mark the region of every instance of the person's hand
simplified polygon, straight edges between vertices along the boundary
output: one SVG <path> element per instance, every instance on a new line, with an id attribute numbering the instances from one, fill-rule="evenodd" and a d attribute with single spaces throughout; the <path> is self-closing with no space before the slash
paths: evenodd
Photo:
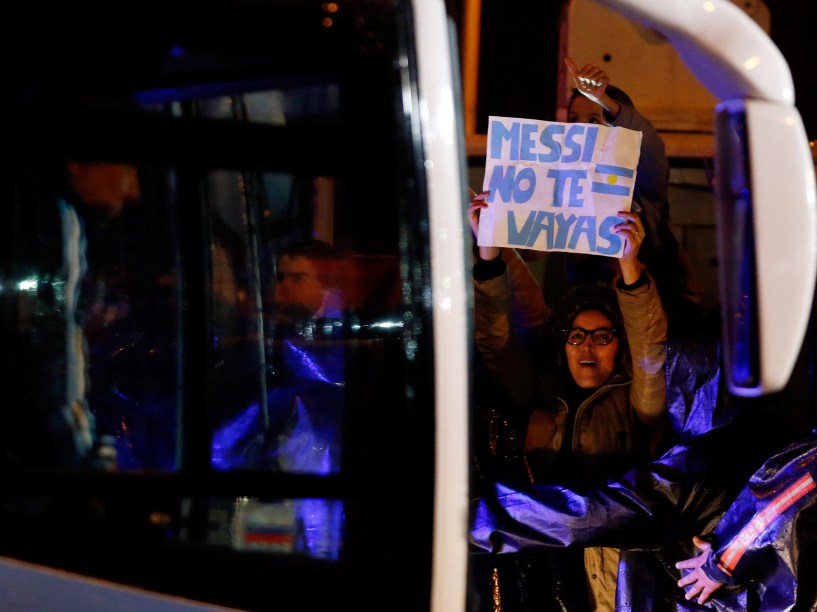
<path id="1" fill-rule="evenodd" d="M 481 210 L 488 207 L 486 199 L 490 192 L 485 191 L 480 194 L 474 193 L 471 198 L 468 211 L 469 216 L 469 220 L 475 241 L 478 236 L 480 214 Z M 500 252 L 499 247 L 479 247 L 479 254 L 481 259 L 486 260 L 494 259 L 499 256 Z"/>
<path id="2" fill-rule="evenodd" d="M 685 600 L 691 600 L 697 596 L 699 605 L 705 603 L 715 591 L 722 587 L 723 583 L 711 579 L 704 571 L 702 567 L 707 560 L 711 553 L 711 544 L 696 535 L 693 539 L 693 543 L 700 551 L 700 555 L 675 563 L 676 568 L 693 570 L 676 582 L 679 587 L 692 586 L 686 591 Z"/>
<path id="3" fill-rule="evenodd" d="M 618 211 L 617 216 L 625 220 L 612 228 L 616 234 L 624 238 L 624 249 L 619 261 L 624 284 L 634 284 L 641 275 L 641 265 L 638 259 L 638 253 L 645 236 L 644 227 L 638 214 L 631 211 Z"/>
<path id="4" fill-rule="evenodd" d="M 487 208 L 487 203 L 485 199 L 489 193 L 486 191 L 479 194 L 472 191 L 472 195 L 469 204 L 468 215 L 469 213 L 469 220 L 474 238 L 476 240 L 478 236 L 478 232 L 480 213 L 483 208 Z"/>
<path id="5" fill-rule="evenodd" d="M 566 57 L 564 61 L 574 81 L 577 90 L 582 94 L 611 113 L 613 117 L 617 117 L 620 107 L 617 102 L 606 95 L 606 90 L 609 83 L 609 77 L 601 68 L 591 64 L 587 64 L 579 70 L 574 60 L 570 57 Z"/>
<path id="6" fill-rule="evenodd" d="M 566 57 L 564 61 L 573 78 L 575 85 L 579 92 L 593 99 L 601 97 L 604 93 L 609 82 L 609 76 L 600 68 L 590 63 L 579 69 L 572 57 Z"/>

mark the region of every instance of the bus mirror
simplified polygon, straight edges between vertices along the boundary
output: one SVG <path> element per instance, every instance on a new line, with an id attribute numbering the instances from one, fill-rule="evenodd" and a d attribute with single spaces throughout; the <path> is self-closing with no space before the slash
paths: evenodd
<path id="1" fill-rule="evenodd" d="M 792 105 L 756 100 L 737 99 L 721 102 L 716 108 L 716 174 L 717 220 L 721 313 L 725 373 L 730 393 L 746 397 L 772 393 L 783 388 L 788 381 L 799 353 L 811 311 L 817 271 L 817 230 L 814 169 L 800 114 Z"/>

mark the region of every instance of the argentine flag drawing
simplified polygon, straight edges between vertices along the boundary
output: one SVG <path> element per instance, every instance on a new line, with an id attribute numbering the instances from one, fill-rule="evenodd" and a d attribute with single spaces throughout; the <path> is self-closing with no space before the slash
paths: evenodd
<path id="1" fill-rule="evenodd" d="M 631 191 L 634 183 L 635 171 L 629 168 L 604 164 L 598 164 L 595 168 L 595 172 L 594 179 L 592 183 L 592 192 L 597 193 L 620 196 L 631 197 Z"/>

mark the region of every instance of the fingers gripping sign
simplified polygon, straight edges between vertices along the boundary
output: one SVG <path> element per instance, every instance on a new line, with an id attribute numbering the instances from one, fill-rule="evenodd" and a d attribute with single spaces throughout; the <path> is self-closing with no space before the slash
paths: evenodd
<path id="1" fill-rule="evenodd" d="M 489 192 L 483 192 L 479 195 L 471 189 L 471 195 L 468 212 L 469 216 L 469 220 L 474 238 L 478 238 L 479 220 L 481 209 L 488 207 L 485 199 Z"/>
<path id="2" fill-rule="evenodd" d="M 624 248 L 619 262 L 624 282 L 628 284 L 636 283 L 641 274 L 641 264 L 638 258 L 638 253 L 644 238 L 645 232 L 643 224 L 638 214 L 631 211 L 618 211 L 617 216 L 625 221 L 614 227 L 615 233 L 624 239 Z"/>
<path id="3" fill-rule="evenodd" d="M 472 195 L 469 204 L 469 220 L 474 238 L 478 240 L 479 234 L 479 223 L 481 211 L 488 207 L 486 199 L 490 192 L 486 190 L 479 194 L 471 190 Z M 489 260 L 496 258 L 499 254 L 499 247 L 479 246 L 480 259 Z"/>

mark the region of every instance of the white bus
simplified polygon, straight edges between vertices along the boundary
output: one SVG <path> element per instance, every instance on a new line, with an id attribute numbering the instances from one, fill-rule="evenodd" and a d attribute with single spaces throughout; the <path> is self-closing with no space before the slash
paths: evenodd
<path id="1" fill-rule="evenodd" d="M 207 0 L 193 4 L 146 2 L 126 8 L 79 1 L 51 9 L 50 27 L 39 29 L 40 15 L 26 15 L 12 72 L 7 134 L 10 171 L 4 174 L 0 278 L 4 404 L 2 434 L 3 527 L 0 536 L 0 589 L 14 610 L 103 609 L 414 610 L 468 610 L 468 550 L 472 364 L 471 238 L 466 216 L 468 190 L 456 27 L 443 1 Z M 722 258 L 736 274 L 722 280 L 729 381 L 734 393 L 748 395 L 778 391 L 788 380 L 810 316 L 815 275 L 814 176 L 786 73 L 770 42 L 751 30 L 746 41 L 771 57 L 761 80 L 746 70 L 745 58 L 713 44 L 683 0 L 662 3 L 610 1 L 605 4 L 668 35 L 706 80 L 718 66 L 723 127 L 739 122 L 749 141 L 722 140 L 721 182 L 740 181 L 739 189 L 723 192 L 721 227 L 743 240 L 724 241 Z M 762 155 L 791 156 L 788 197 L 780 196 L 780 167 L 767 174 Z M 317 304 L 284 302 L 285 282 L 319 298 Z"/>

